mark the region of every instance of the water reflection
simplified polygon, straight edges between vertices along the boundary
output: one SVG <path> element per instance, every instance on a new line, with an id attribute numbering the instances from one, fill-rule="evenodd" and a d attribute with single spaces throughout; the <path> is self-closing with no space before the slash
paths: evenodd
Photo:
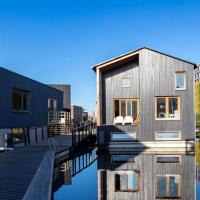
<path id="1" fill-rule="evenodd" d="M 72 177 L 76 176 L 77 175 L 94 163 L 96 160 L 96 150 L 94 149 L 88 151 L 83 154 L 76 155 L 70 160 L 68 160 L 62 163 L 57 165 L 54 170 L 54 181 L 53 188 L 54 192 L 58 191 L 62 186 L 67 185 L 72 185 Z"/>
<path id="2" fill-rule="evenodd" d="M 195 199 L 195 167 L 194 152 L 189 152 L 185 154 L 178 152 L 170 153 L 170 154 L 162 152 L 162 154 L 142 152 L 136 154 L 132 153 L 130 154 L 114 153 L 110 154 L 100 153 L 98 156 L 98 200 L 131 199 L 136 199 L 149 200 L 165 198 L 170 199 L 182 199 L 191 200 Z"/>
<path id="3" fill-rule="evenodd" d="M 96 150 L 89 151 L 84 154 L 77 156 L 70 160 L 66 161 L 56 168 L 55 173 L 54 192 L 54 199 L 58 200 L 59 199 L 76 200 L 80 199 L 103 200 L 121 200 L 138 199 L 142 200 L 165 199 L 181 199 L 190 200 L 199 199 L 199 184 L 198 180 L 200 180 L 200 153 L 199 155 L 200 150 L 199 146 L 196 150 L 196 155 L 197 167 L 196 169 L 194 152 L 189 152 L 185 153 L 181 152 L 161 152 L 157 153 L 149 152 L 128 152 L 124 153 L 114 152 L 98 152 L 96 159 Z M 195 179 L 195 173 L 197 173 L 197 185 Z M 197 198 L 195 198 L 196 194 L 197 190 Z"/>

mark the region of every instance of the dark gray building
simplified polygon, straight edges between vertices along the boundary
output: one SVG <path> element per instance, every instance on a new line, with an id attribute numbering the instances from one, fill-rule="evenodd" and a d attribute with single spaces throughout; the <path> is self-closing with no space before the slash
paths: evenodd
<path id="1" fill-rule="evenodd" d="M 79 123 L 83 121 L 83 115 L 84 109 L 80 106 L 72 105 L 71 108 L 71 119 L 74 124 L 75 124 Z"/>
<path id="2" fill-rule="evenodd" d="M 70 112 L 71 108 L 71 85 L 59 84 L 50 84 L 48 85 L 63 92 L 63 109 L 66 111 Z"/>
<path id="3" fill-rule="evenodd" d="M 63 111 L 63 92 L 54 88 L 13 72 L 6 69 L 0 67 L 0 94 L 1 98 L 0 111 L 0 134 L 5 134 L 9 132 L 13 132 L 17 135 L 21 135 L 23 128 L 31 127 L 35 127 L 39 128 L 44 127 L 48 125 L 48 111 L 52 110 Z M 43 131 L 39 129 L 38 132 Z"/>
<path id="4" fill-rule="evenodd" d="M 93 68 L 97 76 L 97 121 L 99 126 L 98 137 L 101 138 L 101 143 L 112 142 L 118 140 L 128 140 L 146 142 L 157 141 L 157 144 L 166 144 L 166 141 L 176 141 L 176 144 L 185 145 L 185 140 L 194 140 L 195 136 L 195 117 L 194 94 L 194 72 L 195 64 L 148 48 L 141 48 L 136 50 L 112 59 L 96 65 Z"/>

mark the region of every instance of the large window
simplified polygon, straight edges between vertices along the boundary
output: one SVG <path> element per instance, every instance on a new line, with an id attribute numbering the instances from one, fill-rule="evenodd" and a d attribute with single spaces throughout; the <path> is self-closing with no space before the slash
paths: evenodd
<path id="1" fill-rule="evenodd" d="M 28 112 L 29 110 L 29 92 L 27 91 L 25 91 L 17 89 L 13 89 L 12 94 L 12 107 L 13 111 L 22 112 Z"/>
<path id="2" fill-rule="evenodd" d="M 186 72 L 176 72 L 175 75 L 175 89 L 178 90 L 185 90 L 186 88 Z"/>
<path id="3" fill-rule="evenodd" d="M 156 178 L 156 198 L 176 198 L 180 197 L 180 175 L 157 175 Z"/>
<path id="4" fill-rule="evenodd" d="M 135 171 L 117 171 L 115 174 L 115 191 L 118 192 L 138 192 L 140 189 L 140 176 L 139 171 L 133 170 Z"/>
<path id="5" fill-rule="evenodd" d="M 159 120 L 179 120 L 180 118 L 180 97 L 156 97 L 155 100 L 155 118 Z"/>
<path id="6" fill-rule="evenodd" d="M 139 115 L 139 99 L 115 99 L 114 102 L 115 117 L 120 116 L 124 116 L 122 117 L 128 116 L 132 116 L 134 120 L 138 119 Z"/>

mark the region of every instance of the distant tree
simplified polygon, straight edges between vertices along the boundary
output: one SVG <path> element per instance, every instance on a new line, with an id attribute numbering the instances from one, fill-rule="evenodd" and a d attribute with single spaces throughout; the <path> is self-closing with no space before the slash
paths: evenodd
<path id="1" fill-rule="evenodd" d="M 196 161 L 197 167 L 200 167 L 200 142 L 196 142 L 195 149 L 195 156 L 196 154 L 195 158 L 196 156 Z"/>

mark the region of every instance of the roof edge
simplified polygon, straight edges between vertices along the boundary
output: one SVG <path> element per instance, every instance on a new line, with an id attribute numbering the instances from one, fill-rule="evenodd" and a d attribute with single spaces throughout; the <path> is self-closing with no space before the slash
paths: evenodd
<path id="1" fill-rule="evenodd" d="M 95 71 L 96 71 L 96 68 L 100 66 L 108 63 L 118 59 L 121 58 L 125 57 L 123 56 L 128 56 L 130 54 L 137 53 L 135 52 L 139 51 L 143 49 L 146 49 L 160 54 L 176 59 L 190 64 L 194 65 L 195 69 L 198 65 L 198 64 L 182 59 L 175 56 L 173 56 L 169 54 L 158 51 L 147 47 L 142 47 L 135 50 L 131 51 L 130 51 L 127 53 L 119 55 L 121 56 L 114 57 L 112 58 L 97 64 L 90 68 Z"/>

